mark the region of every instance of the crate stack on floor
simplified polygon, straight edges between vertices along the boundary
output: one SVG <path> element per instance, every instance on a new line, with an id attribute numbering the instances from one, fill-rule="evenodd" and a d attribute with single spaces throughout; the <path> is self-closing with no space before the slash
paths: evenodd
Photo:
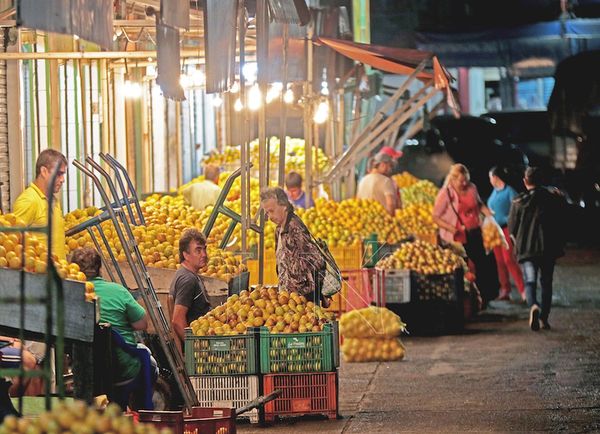
<path id="1" fill-rule="evenodd" d="M 389 256 L 379 261 L 376 268 L 375 297 L 379 306 L 386 306 L 399 315 L 409 326 L 409 330 L 412 334 L 435 335 L 460 331 L 464 324 L 463 302 L 464 288 L 464 260 L 450 249 L 445 249 L 430 243 L 419 240 L 403 244 Z"/>
<path id="2" fill-rule="evenodd" d="M 260 369 L 263 376 L 263 393 L 268 394 L 276 390 L 282 390 L 282 396 L 264 406 L 265 422 L 272 422 L 278 417 L 297 416 L 311 414 L 321 414 L 331 419 L 336 418 L 338 407 L 338 383 L 339 349 L 335 323 L 325 323 L 321 330 L 298 333 L 273 333 L 264 327 L 260 329 Z"/>
<path id="3" fill-rule="evenodd" d="M 185 352 L 186 368 L 202 407 L 228 407 L 239 408 L 261 395 L 267 395 L 276 390 L 281 390 L 281 396 L 265 404 L 261 410 L 256 409 L 241 416 L 249 417 L 251 422 L 258 422 L 262 413 L 266 422 L 274 422 L 276 418 L 318 414 L 333 418 L 337 417 L 339 352 L 337 323 L 331 321 L 333 315 L 296 294 L 278 290 L 273 287 L 259 287 L 251 291 L 243 291 L 228 298 L 226 303 L 214 309 L 204 316 L 192 322 L 186 332 Z"/>
<path id="4" fill-rule="evenodd" d="M 201 336 L 201 323 L 193 323 L 191 328 L 186 330 L 185 349 L 185 355 L 186 369 L 201 407 L 227 407 L 238 408 L 257 398 L 260 394 L 260 382 L 258 360 L 258 334 L 256 330 L 248 329 L 245 334 Z M 249 419 L 251 423 L 259 423 L 259 409 L 254 409 L 238 417 Z M 219 334 L 223 332 L 221 324 L 221 330 L 216 330 Z"/>

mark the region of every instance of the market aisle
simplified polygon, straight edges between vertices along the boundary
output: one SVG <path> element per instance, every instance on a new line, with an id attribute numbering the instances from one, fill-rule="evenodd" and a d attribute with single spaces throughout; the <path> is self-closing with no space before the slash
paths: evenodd
<path id="1" fill-rule="evenodd" d="M 406 338 L 407 358 L 401 363 L 343 364 L 340 375 L 340 408 L 344 419 L 336 421 L 314 420 L 283 422 L 268 428 L 257 428 L 242 424 L 238 432 L 295 433 L 303 432 L 336 433 L 343 432 L 362 433 L 497 431 L 552 431 L 587 432 L 600 430 L 600 286 L 600 253 L 576 252 L 563 260 L 557 269 L 555 287 L 555 307 L 550 319 L 553 327 L 551 331 L 534 333 L 527 328 L 527 311 L 525 307 L 499 302 L 478 321 L 469 325 L 465 334 L 432 338 Z"/>

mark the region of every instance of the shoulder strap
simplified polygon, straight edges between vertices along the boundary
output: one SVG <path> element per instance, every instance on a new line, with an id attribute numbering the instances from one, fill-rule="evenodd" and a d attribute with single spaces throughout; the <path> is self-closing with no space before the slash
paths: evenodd
<path id="1" fill-rule="evenodd" d="M 464 224 L 460 216 L 453 203 L 453 201 L 450 194 L 450 190 L 447 186 L 446 189 L 446 191 L 448 196 L 449 202 L 452 209 L 456 215 L 461 225 L 464 226 Z"/>

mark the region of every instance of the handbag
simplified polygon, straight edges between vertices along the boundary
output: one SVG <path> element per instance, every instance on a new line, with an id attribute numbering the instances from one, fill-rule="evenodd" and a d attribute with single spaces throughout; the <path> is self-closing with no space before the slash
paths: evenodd
<path id="1" fill-rule="evenodd" d="M 299 219 L 302 224 L 320 253 L 324 261 L 324 265 L 320 269 L 316 270 L 316 278 L 315 280 L 317 288 L 322 295 L 329 298 L 341 291 L 342 285 L 342 278 L 341 273 L 325 241 L 324 240 L 315 238 L 303 222 Z"/>

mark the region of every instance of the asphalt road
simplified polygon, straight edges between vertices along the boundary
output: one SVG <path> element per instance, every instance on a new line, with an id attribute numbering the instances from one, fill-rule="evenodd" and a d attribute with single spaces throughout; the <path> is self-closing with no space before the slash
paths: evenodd
<path id="1" fill-rule="evenodd" d="M 559 263 L 555 273 L 553 310 L 549 319 L 553 330 L 534 332 L 527 327 L 528 310 L 522 305 L 506 302 L 493 302 L 491 307 L 466 326 L 465 332 L 459 335 L 402 338 L 407 350 L 406 358 L 402 362 L 382 363 L 341 364 L 340 372 L 340 407 L 341 419 L 305 418 L 283 420 L 266 428 L 245 424 L 238 425 L 239 433 L 321 433 L 476 432 L 522 432 L 561 431 L 570 433 L 600 432 L 600 252 L 571 251 Z"/>

